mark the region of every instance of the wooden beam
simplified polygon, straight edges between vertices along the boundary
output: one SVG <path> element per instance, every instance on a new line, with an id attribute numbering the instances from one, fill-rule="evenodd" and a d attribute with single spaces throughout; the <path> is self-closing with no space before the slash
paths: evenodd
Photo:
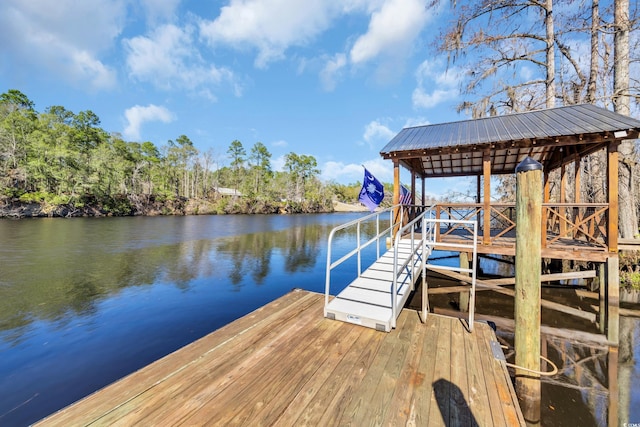
<path id="1" fill-rule="evenodd" d="M 597 274 L 597 270 L 586 270 L 584 271 L 573 271 L 566 273 L 558 273 L 544 274 L 540 275 L 540 283 L 551 282 L 556 282 L 560 280 L 593 279 Z M 516 277 L 504 277 L 500 279 L 486 279 L 476 282 L 482 284 L 478 286 L 478 289 L 491 290 L 493 288 L 484 288 L 483 285 L 488 284 L 498 286 L 511 286 L 516 284 Z M 444 294 L 461 291 L 457 286 L 450 286 L 446 288 L 435 288 L 429 289 L 429 293 L 440 294 Z M 429 266 L 429 270 L 439 273 L 442 271 L 435 267 Z M 451 291 L 446 292 L 439 289 L 447 289 L 451 287 Z M 590 292 L 589 295 L 593 294 L 596 299 L 595 292 Z"/>
<path id="2" fill-rule="evenodd" d="M 596 270 L 587 270 L 585 271 L 545 274 L 540 276 L 541 283 L 558 281 L 563 280 L 572 280 L 590 278 L 594 278 L 598 275 Z M 515 284 L 515 277 L 506 277 L 508 278 L 492 279 L 487 279 L 478 281 L 477 290 L 493 290 L 493 287 L 484 287 L 484 284 L 489 284 L 497 286 L 511 286 Z M 469 288 L 465 285 L 463 286 L 454 286 L 434 288 L 429 289 L 429 294 L 442 294 L 458 292 Z M 581 296 L 593 297 L 597 299 L 597 294 L 592 292 L 584 293 L 587 291 L 576 290 L 576 293 Z M 428 269 L 441 274 L 441 270 L 437 270 L 437 267 L 430 267 Z"/>
<path id="3" fill-rule="evenodd" d="M 553 336 L 569 340 L 573 342 L 578 342 L 586 344 L 594 344 L 605 347 L 608 347 L 615 344 L 607 340 L 605 336 L 576 330 L 562 329 L 541 325 L 541 333 L 545 335 Z M 515 327 L 514 320 L 506 318 L 481 314 L 476 314 L 476 320 L 490 321 L 496 324 L 498 330 L 513 331 Z M 433 313 L 454 317 L 465 318 L 465 314 L 452 310 L 435 307 Z"/>
<path id="4" fill-rule="evenodd" d="M 546 308 L 558 311 L 578 317 L 589 321 L 595 324 L 596 318 L 596 314 L 577 309 L 547 300 L 541 299 L 540 305 Z M 510 289 L 506 289 L 492 283 L 492 280 L 482 280 L 476 279 L 476 289 L 484 288 L 486 290 L 491 290 L 506 295 L 514 297 L 516 292 Z M 470 277 L 447 270 L 438 269 L 432 266 L 429 268 L 453 279 L 468 282 Z"/>

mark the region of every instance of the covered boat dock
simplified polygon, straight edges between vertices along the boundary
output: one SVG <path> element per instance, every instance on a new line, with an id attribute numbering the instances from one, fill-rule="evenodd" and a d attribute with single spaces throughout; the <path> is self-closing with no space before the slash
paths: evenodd
<path id="1" fill-rule="evenodd" d="M 585 104 L 463 121 L 404 128 L 380 152 L 383 158 L 392 160 L 394 168 L 394 205 L 400 200 L 400 166 L 410 171 L 414 211 L 419 212 L 425 208 L 426 180 L 432 178 L 476 176 L 476 200 L 472 203 L 440 203 L 436 205 L 437 217 L 441 219 L 477 219 L 479 226 L 478 253 L 515 256 L 515 204 L 494 202 L 491 192 L 491 177 L 496 176 L 515 175 L 515 167 L 528 156 L 543 165 L 543 191 L 542 258 L 548 260 L 582 261 L 592 266 L 593 276 L 598 278 L 600 300 L 599 327 L 612 343 L 618 341 L 619 277 L 618 244 L 618 146 L 622 140 L 639 138 L 640 121 L 590 104 Z M 596 152 L 604 152 L 605 164 L 603 170 L 606 180 L 600 184 L 601 200 L 581 201 L 583 176 L 591 172 L 586 159 Z M 453 225 L 438 230 L 437 242 L 455 243 L 469 241 L 469 230 Z M 415 201 L 417 178 L 422 181 L 422 201 Z M 552 174 L 559 174 L 559 185 L 552 189 Z"/>

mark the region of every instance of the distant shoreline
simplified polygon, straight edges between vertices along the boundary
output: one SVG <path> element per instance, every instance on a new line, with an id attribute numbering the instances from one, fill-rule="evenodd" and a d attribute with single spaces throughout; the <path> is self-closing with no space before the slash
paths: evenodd
<path id="1" fill-rule="evenodd" d="M 349 204 L 341 202 L 335 201 L 333 203 L 334 212 L 365 212 L 369 210 L 364 206 L 360 204 Z"/>
<path id="2" fill-rule="evenodd" d="M 266 206 L 254 211 L 241 211 L 223 212 L 217 211 L 213 205 L 205 201 L 199 200 L 181 201 L 183 202 L 171 202 L 157 203 L 145 206 L 144 211 L 134 211 L 130 213 L 111 213 L 98 206 L 85 205 L 80 208 L 64 205 L 52 205 L 45 203 L 24 203 L 16 202 L 0 204 L 0 219 L 18 219 L 55 217 L 60 218 L 87 217 L 134 216 L 143 216 L 204 215 L 245 214 L 281 214 L 304 213 L 331 213 L 368 212 L 367 208 L 359 203 L 353 204 L 336 201 L 332 204 L 332 209 L 324 209 L 308 211 L 302 210 L 291 211 L 284 206 Z"/>

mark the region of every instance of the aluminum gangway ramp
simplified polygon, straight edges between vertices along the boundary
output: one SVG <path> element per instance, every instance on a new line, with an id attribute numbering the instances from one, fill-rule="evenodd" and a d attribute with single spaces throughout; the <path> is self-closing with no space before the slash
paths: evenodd
<path id="1" fill-rule="evenodd" d="M 329 248 L 335 231 L 350 227 L 357 228 L 358 241 L 357 248 L 334 262 L 331 261 L 331 250 L 328 251 L 327 278 L 324 315 L 328 318 L 356 324 L 387 332 L 395 328 L 396 320 L 414 287 L 417 280 L 426 276 L 426 261 L 431 252 L 433 238 L 432 227 L 427 227 L 424 213 L 402 227 L 394 223 L 392 219 L 388 221 L 389 227 L 380 231 L 380 218 L 386 211 L 365 217 L 360 220 L 337 227 L 330 233 Z M 377 243 L 378 255 L 376 261 L 363 272 L 359 271 L 357 277 L 331 300 L 329 294 L 331 270 L 352 256 L 358 256 L 358 270 L 360 270 L 360 254 L 363 249 Z M 374 220 L 375 216 L 377 235 L 363 244 L 359 243 L 361 223 Z M 380 247 L 382 237 L 385 248 L 387 241 L 392 242 L 391 248 L 380 256 Z M 396 237 L 392 239 L 385 236 L 391 236 L 394 231 Z"/>
<path id="2" fill-rule="evenodd" d="M 395 326 L 395 321 L 415 285 L 417 278 L 421 276 L 421 260 L 424 254 L 422 250 L 417 251 L 417 257 L 412 257 L 411 241 L 401 241 L 397 249 L 398 257 L 397 264 L 400 271 L 397 280 L 396 296 L 394 310 L 393 286 L 395 247 L 389 250 L 334 298 L 325 308 L 325 317 L 346 322 L 353 323 L 387 332 Z"/>

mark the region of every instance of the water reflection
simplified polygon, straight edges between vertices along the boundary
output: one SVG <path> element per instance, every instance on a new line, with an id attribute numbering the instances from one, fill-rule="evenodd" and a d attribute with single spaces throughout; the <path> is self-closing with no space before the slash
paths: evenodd
<path id="1" fill-rule="evenodd" d="M 354 215 L 334 215 L 77 219 L 70 220 L 0 221 L 0 425 L 27 425 L 274 299 L 296 287 L 323 293 L 327 234 L 333 226 L 355 219 Z M 578 346 L 574 339 L 546 338 L 546 353 L 561 369 L 561 374 L 543 383 L 542 425 L 599 426 L 627 423 L 640 423 L 640 369 L 640 319 L 621 317 L 619 354 L 601 346 Z M 479 294 L 479 308 L 490 314 L 513 312 L 512 306 L 485 292 Z M 353 248 L 354 234 L 345 233 L 336 236 L 336 258 Z M 335 292 L 352 277 L 356 265 L 347 263 L 335 273 Z M 487 274 L 497 273 L 512 266 L 483 260 L 481 264 Z M 568 323 L 565 315 L 545 320 L 556 326 Z M 376 233 L 372 223 L 362 231 L 362 241 Z M 508 342 L 508 331 L 498 329 Z"/>
<path id="2" fill-rule="evenodd" d="M 0 221 L 0 257 L 2 268 L 0 281 L 0 425 L 27 425 L 290 291 L 294 287 L 323 291 L 327 234 L 333 226 L 352 220 L 354 215 L 334 215 L 194 217 L 81 219 L 49 219 L 29 221 Z"/>
<path id="3" fill-rule="evenodd" d="M 198 234 L 193 224 L 186 226 L 187 230 L 177 228 L 189 222 L 184 218 L 174 218 L 182 221 L 162 222 L 163 230 L 145 228 L 135 231 L 127 221 L 94 220 L 52 221 L 35 221 L 0 223 L 0 239 L 6 243 L 0 253 L 4 264 L 0 286 L 0 330 L 11 331 L 4 339 L 16 340 L 20 330 L 36 319 L 55 321 L 70 316 L 95 314 L 99 302 L 127 288 L 169 283 L 185 291 L 198 279 L 205 278 L 221 281 L 225 279 L 237 289 L 248 275 L 256 285 L 263 285 L 272 270 L 274 262 L 281 262 L 284 273 L 296 273 L 313 270 L 318 262 L 325 262 L 321 255 L 329 231 L 335 223 L 308 223 L 277 231 L 263 231 L 230 236 L 174 242 L 171 237 L 176 235 L 193 236 Z M 212 223 L 208 221 L 201 228 L 205 228 Z"/>

